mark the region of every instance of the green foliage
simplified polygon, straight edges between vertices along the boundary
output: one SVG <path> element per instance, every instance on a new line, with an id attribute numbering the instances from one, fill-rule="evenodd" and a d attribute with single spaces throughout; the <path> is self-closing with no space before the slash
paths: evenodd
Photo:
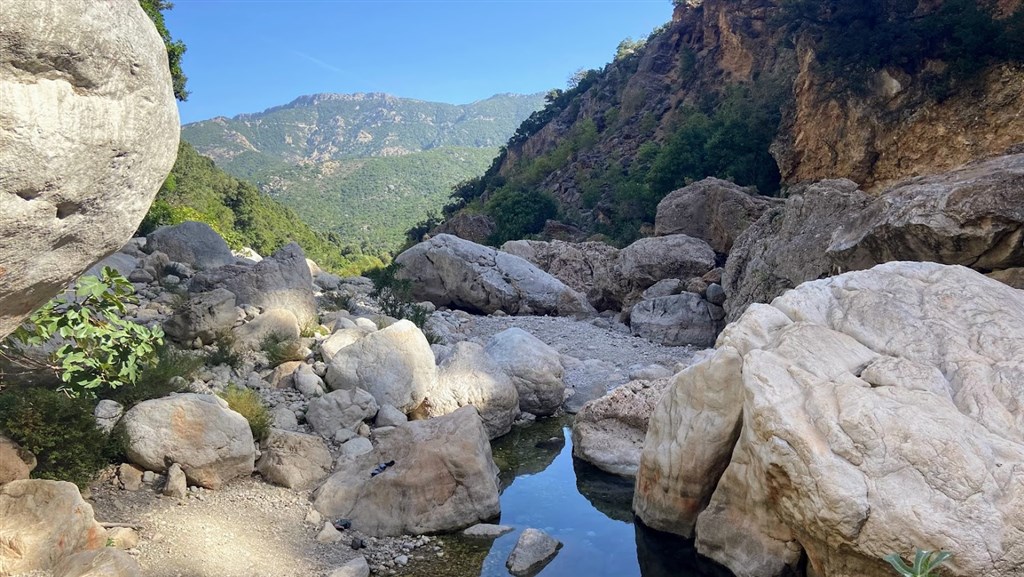
<path id="1" fill-rule="evenodd" d="M 241 364 L 242 360 L 241 356 L 234 346 L 235 340 L 233 333 L 227 331 L 218 335 L 213 344 L 215 348 L 207 354 L 206 361 L 210 366 L 226 365 L 237 369 Z"/>
<path id="2" fill-rule="evenodd" d="M 933 570 L 945 563 L 953 555 L 945 551 L 928 551 L 917 548 L 913 565 L 907 565 L 898 553 L 894 553 L 887 555 L 884 559 L 891 564 L 898 573 L 903 577 L 930 577 Z"/>
<path id="3" fill-rule="evenodd" d="M 277 333 L 270 333 L 261 340 L 260 348 L 267 356 L 270 366 L 275 367 L 285 362 L 292 361 L 301 360 L 305 357 L 301 354 L 302 344 L 296 339 L 286 337 Z"/>
<path id="4" fill-rule="evenodd" d="M 146 400 L 164 397 L 172 393 L 183 392 L 187 387 L 176 384 L 174 377 L 180 377 L 189 380 L 204 363 L 203 356 L 178 349 L 166 343 L 156 348 L 156 359 L 154 363 L 144 368 L 137 382 L 131 387 L 124 387 L 100 392 L 99 396 L 117 401 L 128 408 Z"/>
<path id="5" fill-rule="evenodd" d="M 179 101 L 186 101 L 189 94 L 185 87 L 187 79 L 181 68 L 181 59 L 187 47 L 181 40 L 174 40 L 166 27 L 163 11 L 173 9 L 173 4 L 166 0 L 139 0 L 140 5 L 154 24 L 166 47 L 174 94 Z"/>
<path id="6" fill-rule="evenodd" d="M 36 456 L 38 465 L 31 475 L 36 478 L 70 481 L 82 487 L 86 486 L 108 462 L 104 452 L 108 439 L 106 434 L 98 428 L 94 417 L 92 404 L 84 398 L 70 398 L 63 393 L 44 388 L 24 387 L 11 387 L 0 393 L 0 431 Z"/>
<path id="7" fill-rule="evenodd" d="M 228 403 L 229 408 L 245 417 L 249 424 L 253 437 L 257 441 L 262 441 L 270 431 L 273 422 L 272 417 L 268 409 L 257 392 L 248 388 L 232 384 L 218 395 Z"/>
<path id="8" fill-rule="evenodd" d="M 86 276 L 79 279 L 72 298 L 56 297 L 34 313 L 26 324 L 17 329 L 0 349 L 0 353 L 10 356 L 19 356 L 20 346 L 43 347 L 58 339 L 63 343 L 50 356 L 48 369 L 54 371 L 62 383 L 59 388 L 71 396 L 94 396 L 96 390 L 102 387 L 113 389 L 125 385 L 134 385 L 145 368 L 153 363 L 157 347 L 163 343 L 163 332 L 158 326 L 151 328 L 123 319 L 127 304 L 136 302 L 132 284 L 111 267 L 104 267 L 99 277 Z"/>
<path id="9" fill-rule="evenodd" d="M 618 61 L 634 55 L 645 45 L 646 39 L 637 40 L 627 37 L 618 44 L 614 60 Z"/>
<path id="10" fill-rule="evenodd" d="M 550 195 L 537 191 L 527 191 L 506 186 L 496 191 L 488 200 L 484 210 L 494 219 L 496 227 L 488 243 L 498 246 L 509 240 L 524 238 L 527 235 L 536 233 L 542 230 L 546 221 L 557 217 L 558 211 L 556 202 Z"/>
<path id="11" fill-rule="evenodd" d="M 374 284 L 374 290 L 369 294 L 378 302 L 383 314 L 395 318 L 409 320 L 422 330 L 431 314 L 425 308 L 415 303 L 413 297 L 411 280 L 405 279 L 399 279 L 397 275 L 403 265 L 393 262 L 387 266 L 368 273 Z M 428 331 L 423 331 L 430 343 L 437 342 L 437 338 Z"/>

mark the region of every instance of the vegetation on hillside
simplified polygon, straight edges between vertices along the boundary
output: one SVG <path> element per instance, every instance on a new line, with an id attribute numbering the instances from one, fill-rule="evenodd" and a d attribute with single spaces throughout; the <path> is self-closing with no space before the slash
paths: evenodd
<path id="1" fill-rule="evenodd" d="M 187 100 L 189 93 L 186 89 L 187 78 L 181 67 L 181 60 L 186 48 L 183 41 L 173 39 L 164 21 L 163 11 L 173 9 L 173 4 L 166 0 L 139 0 L 140 5 L 154 24 L 166 47 L 174 94 L 177 99 L 183 101 Z"/>
<path id="2" fill-rule="evenodd" d="M 146 234 L 159 226 L 179 223 L 188 219 L 208 223 L 234 248 L 249 246 L 261 254 L 269 254 L 289 242 L 296 241 L 311 259 L 327 270 L 343 275 L 357 274 L 383 265 L 383 261 L 375 254 L 364 254 L 358 246 L 345 246 L 337 234 L 324 234 L 314 231 L 292 211 L 259 191 L 254 185 L 234 178 L 216 167 L 212 160 L 201 155 L 186 142 L 182 140 L 175 165 L 142 223 L 139 233 Z"/>

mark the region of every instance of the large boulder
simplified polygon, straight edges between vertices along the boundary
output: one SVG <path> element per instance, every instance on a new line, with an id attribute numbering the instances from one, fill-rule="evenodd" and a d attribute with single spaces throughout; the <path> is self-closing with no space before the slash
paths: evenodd
<path id="1" fill-rule="evenodd" d="M 80 551 L 101 548 L 106 544 L 106 530 L 94 520 L 92 507 L 83 499 L 77 487 L 71 483 L 45 480 L 16 480 L 0 486 L 0 577 L 5 577 L 35 571 L 50 571 L 64 558 Z"/>
<path id="2" fill-rule="evenodd" d="M 299 490 L 311 488 L 325 478 L 332 469 L 333 461 L 330 453 L 322 439 L 316 436 L 276 429 L 272 429 L 261 445 L 262 455 L 256 464 L 256 468 L 265 479 L 278 485 Z"/>
<path id="3" fill-rule="evenodd" d="M 828 180 L 792 189 L 783 207 L 773 207 L 736 239 L 727 261 L 722 281 L 727 297 L 724 307 L 729 321 L 734 320 L 753 302 L 768 302 L 783 292 L 806 281 L 826 277 L 837 272 L 826 251 L 831 243 L 833 233 L 842 227 L 852 215 L 870 204 L 871 198 L 850 180 Z"/>
<path id="4" fill-rule="evenodd" d="M 889 188 L 860 211 L 846 215 L 846 220 L 835 233 L 828 248 L 829 256 L 840 270 L 861 270 L 882 262 L 897 260 L 927 261 L 968 266 L 977 270 L 988 271 L 1024 266 L 1024 153 L 973 163 L 956 170 L 931 176 L 915 178 Z"/>
<path id="5" fill-rule="evenodd" d="M 509 432 L 513 422 L 519 414 L 519 397 L 517 389 L 510 378 L 485 352 L 481 345 L 467 341 L 455 343 L 451 353 L 440 364 L 436 383 L 427 393 L 427 414 L 432 417 L 448 414 L 465 405 L 473 405 L 480 415 L 489 438 L 493 439 Z"/>
<path id="6" fill-rule="evenodd" d="M 618 270 L 625 287 L 636 295 L 662 279 L 687 279 L 701 276 L 716 267 L 716 255 L 706 241 L 681 234 L 664 236 L 641 238 L 619 252 Z"/>
<path id="7" fill-rule="evenodd" d="M 510 314 L 563 315 L 588 314 L 594 311 L 584 296 L 522 258 L 446 234 L 442 234 L 416 245 L 399 255 L 395 261 L 402 266 L 397 275 L 399 279 L 411 280 L 414 297 L 418 300 L 431 302 L 438 306 L 446 306 L 487 314 L 500 310 Z"/>
<path id="8" fill-rule="evenodd" d="M 266 309 L 284 309 L 294 314 L 301 328 L 317 322 L 317 311 L 310 271 L 301 247 L 293 241 L 255 265 L 229 265 L 199 273 L 191 279 L 188 290 L 193 293 L 210 291 L 221 287 L 235 294 L 238 305 L 253 305 Z"/>
<path id="9" fill-rule="evenodd" d="M 216 489 L 231 478 L 252 474 L 255 458 L 254 440 L 247 420 L 241 415 L 229 409 L 225 401 L 216 396 L 188 393 L 144 401 L 128 411 L 122 419 L 127 437 L 126 453 L 132 462 L 148 470 L 165 472 L 171 463 L 179 463 L 191 484 Z"/>
<path id="10" fill-rule="evenodd" d="M 185 263 L 197 270 L 207 270 L 235 263 L 235 258 L 224 239 L 206 223 L 193 221 L 186 221 L 176 225 L 160 227 L 147 236 L 145 251 L 151 253 L 158 251 L 166 254 L 170 261 Z"/>
<path id="11" fill-rule="evenodd" d="M 558 240 L 554 241 L 514 240 L 503 244 L 500 250 L 522 258 L 555 277 L 577 292 L 584 294 L 592 306 L 599 310 L 619 310 L 625 293 L 617 268 L 619 250 L 612 246 L 599 242 L 572 243 Z"/>
<path id="12" fill-rule="evenodd" d="M 635 477 L 638 469 L 649 420 L 656 404 L 669 385 L 670 379 L 662 379 L 655 381 L 633 381 L 612 391 L 603 397 L 586 403 L 575 418 L 572 430 L 573 455 L 607 472 L 626 477 Z"/>
<path id="13" fill-rule="evenodd" d="M 164 324 L 164 331 L 177 342 L 190 343 L 198 338 L 205 344 L 211 344 L 221 335 L 231 330 L 237 317 L 235 306 L 236 302 L 235 295 L 225 289 L 214 289 L 216 290 L 191 295 L 188 301 L 178 308 Z"/>
<path id="14" fill-rule="evenodd" d="M 913 551 L 916 546 L 949 551 L 954 555 L 945 574 L 961 577 L 1018 577 L 1024 559 L 1024 473 L 1024 409 L 1024 293 L 963 267 L 923 263 L 896 262 L 805 284 L 765 305 L 755 304 L 721 334 L 713 356 L 679 373 L 652 415 L 638 473 L 634 507 L 641 520 L 656 529 L 695 536 L 698 550 L 744 576 L 780 576 L 806 559 L 809 573 L 839 577 L 891 575 L 882 557 L 894 551 Z"/>
<path id="15" fill-rule="evenodd" d="M 337 390 L 316 398 L 309 402 L 306 419 L 314 431 L 323 435 L 331 436 L 342 427 L 355 432 L 363 422 L 372 418 L 377 414 L 379 406 L 373 395 L 359 388 Z"/>
<path id="16" fill-rule="evenodd" d="M 693 293 L 684 293 L 645 300 L 638 303 L 631 309 L 630 324 L 632 333 L 658 343 L 671 346 L 693 345 L 702 348 L 713 347 L 718 334 L 724 326 L 724 310 Z"/>
<path id="17" fill-rule="evenodd" d="M 773 206 L 781 204 L 779 200 L 761 196 L 731 182 L 712 177 L 709 177 L 672 192 L 665 196 L 658 204 L 655 221 L 655 235 L 660 236 L 676 234 L 683 234 L 706 241 L 717 253 L 728 253 L 737 237 L 752 224 L 758 220 L 763 213 Z"/>
<path id="18" fill-rule="evenodd" d="M 492 218 L 483 214 L 468 214 L 461 211 L 448 218 L 430 233 L 435 235 L 448 234 L 473 242 L 480 244 L 486 243 L 496 230 L 496 224 Z"/>
<path id="19" fill-rule="evenodd" d="M 389 404 L 405 412 L 409 412 L 421 404 L 436 380 L 436 368 L 433 352 L 421 330 L 408 320 L 401 320 L 386 328 L 369 334 L 355 342 L 339 350 L 330 358 L 325 380 L 330 389 L 347 389 L 361 388 L 369 392 L 380 405 Z"/>
<path id="20" fill-rule="evenodd" d="M 96 262 L 118 250 L 131 238 L 175 161 L 179 137 L 179 121 L 163 40 L 137 2 L 99 3 L 89 0 L 70 0 L 58 2 L 5 2 L 0 15 L 0 158 L 0 312 L 0 339 L 10 333 L 31 313 Z"/>
<path id="21" fill-rule="evenodd" d="M 513 384 L 518 392 L 520 410 L 539 416 L 552 415 L 561 405 L 565 397 L 564 368 L 561 362 L 561 356 L 557 351 L 529 333 L 517 327 L 513 327 L 494 335 L 485 346 L 484 351 L 497 366 L 510 376 Z"/>
<path id="22" fill-rule="evenodd" d="M 370 535 L 422 534 L 458 530 L 496 517 L 500 511 L 497 477 L 498 470 L 493 461 L 487 435 L 476 409 L 466 406 L 446 416 L 409 422 L 382 436 L 373 451 L 341 462 L 336 471 L 314 494 L 314 507 L 328 518 L 346 518 L 351 520 L 353 528 Z M 392 463 L 376 475 L 377 465 Z"/>
<path id="23" fill-rule="evenodd" d="M 143 577 L 143 571 L 138 562 L 127 552 L 111 547 L 80 552 L 66 558 L 58 564 L 53 573 L 53 577 Z"/>
<path id="24" fill-rule="evenodd" d="M 36 457 L 29 451 L 21 447 L 12 440 L 0 433 L 0 485 L 17 480 L 28 479 L 31 472 L 37 465 Z"/>

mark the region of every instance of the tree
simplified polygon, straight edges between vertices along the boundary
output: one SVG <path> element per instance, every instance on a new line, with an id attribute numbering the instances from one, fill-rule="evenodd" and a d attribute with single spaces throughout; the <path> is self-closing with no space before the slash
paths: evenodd
<path id="1" fill-rule="evenodd" d="M 139 0 L 140 5 L 152 21 L 165 44 L 168 57 L 168 61 L 172 79 L 174 96 L 181 101 L 186 101 L 189 94 L 185 87 L 188 80 L 181 67 L 181 58 L 187 48 L 182 40 L 174 40 L 166 27 L 162 11 L 173 9 L 173 4 L 166 0 Z"/>

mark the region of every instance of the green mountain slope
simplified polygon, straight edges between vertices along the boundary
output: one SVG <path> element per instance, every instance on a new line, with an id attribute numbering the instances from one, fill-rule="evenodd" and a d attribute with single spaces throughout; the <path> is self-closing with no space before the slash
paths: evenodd
<path id="1" fill-rule="evenodd" d="M 258 113 L 192 123 L 183 127 L 182 137 L 228 173 L 247 180 L 291 208 L 318 229 L 338 233 L 347 243 L 372 252 L 387 252 L 400 246 L 405 230 L 442 206 L 446 196 L 454 184 L 483 172 L 497 152 L 497 147 L 511 136 L 519 124 L 544 103 L 541 95 L 501 95 L 466 105 L 454 105 L 399 98 L 383 94 L 320 94 L 300 97 L 293 102 Z"/>
<path id="2" fill-rule="evenodd" d="M 298 242 L 309 257 L 325 268 L 342 275 L 357 274 L 384 264 L 378 258 L 360 253 L 357 248 L 346 246 L 337 235 L 316 232 L 303 222 L 296 213 L 259 191 L 254 185 L 237 179 L 219 169 L 212 160 L 199 154 L 191 145 L 182 140 L 176 162 L 140 228 L 140 233 L 145 234 L 162 225 L 179 223 L 185 220 L 195 220 L 205 222 L 219 232 L 233 248 L 248 246 L 266 256 L 290 241 Z"/>

